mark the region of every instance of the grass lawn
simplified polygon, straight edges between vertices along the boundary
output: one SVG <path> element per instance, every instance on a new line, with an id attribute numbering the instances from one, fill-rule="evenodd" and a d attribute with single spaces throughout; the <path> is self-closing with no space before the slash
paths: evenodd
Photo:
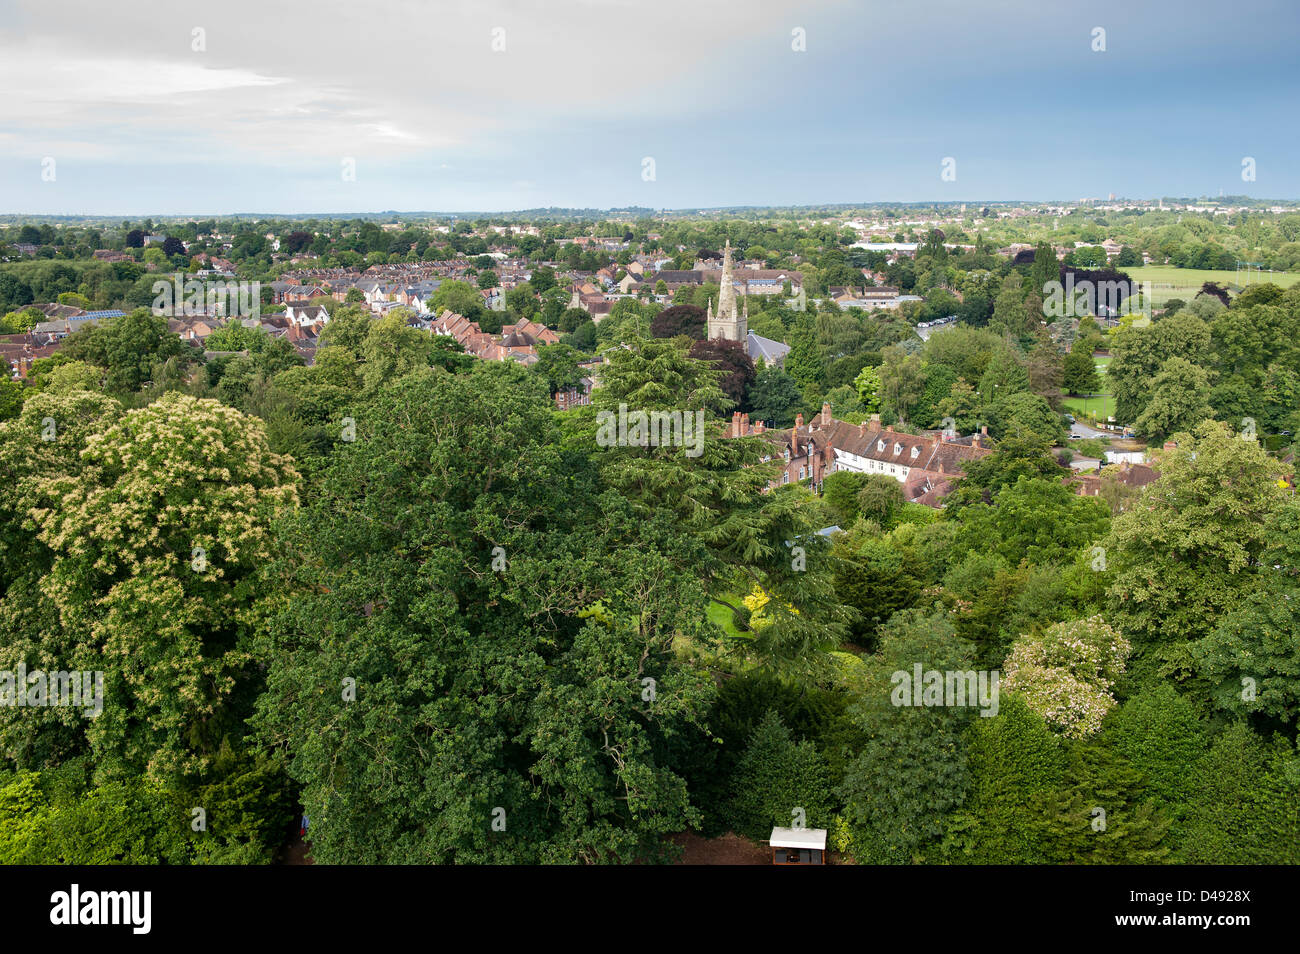
<path id="1" fill-rule="evenodd" d="M 1082 422 L 1087 421 L 1092 414 L 1103 423 L 1115 413 L 1115 399 L 1108 393 L 1104 393 L 1099 397 L 1078 397 L 1066 396 L 1063 402 L 1066 409 Z M 1111 359 L 1110 355 L 1094 356 L 1094 362 L 1101 380 L 1100 391 L 1105 392 L 1107 388 L 1106 379 L 1106 371 Z"/>
<path id="2" fill-rule="evenodd" d="M 708 619 L 722 628 L 729 638 L 745 638 L 746 634 L 741 633 L 734 625 L 732 611 L 725 606 L 712 601 L 708 604 L 707 613 Z M 735 606 L 742 606 L 743 596 L 727 593 L 719 594 L 719 598 L 725 600 Z"/>
<path id="3" fill-rule="evenodd" d="M 1081 422 L 1086 422 L 1092 415 L 1096 415 L 1097 419 L 1104 422 L 1115 413 L 1115 399 L 1109 395 L 1104 395 L 1100 397 L 1066 397 L 1063 402 L 1066 409 L 1071 413 Z"/>
<path id="4" fill-rule="evenodd" d="M 1180 298 L 1189 302 L 1205 282 L 1212 281 L 1226 287 L 1234 285 L 1240 280 L 1243 287 L 1269 281 L 1286 289 L 1300 280 L 1300 272 L 1251 272 L 1248 279 L 1244 271 L 1239 278 L 1236 270 L 1185 269 L 1167 265 L 1152 265 L 1120 269 L 1136 281 L 1151 283 L 1152 298 L 1155 306 L 1159 307 L 1172 298 Z"/>

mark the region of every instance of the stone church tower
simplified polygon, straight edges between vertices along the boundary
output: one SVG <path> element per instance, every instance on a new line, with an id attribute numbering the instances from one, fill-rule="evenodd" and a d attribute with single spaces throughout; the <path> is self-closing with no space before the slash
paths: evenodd
<path id="1" fill-rule="evenodd" d="M 738 307 L 734 285 L 732 255 L 728 238 L 725 246 L 718 309 L 715 316 L 710 302 L 707 318 L 707 336 L 709 340 L 721 338 L 746 343 L 748 338 L 747 323 L 747 300 L 745 301 L 743 311 L 738 315 L 737 311 Z"/>

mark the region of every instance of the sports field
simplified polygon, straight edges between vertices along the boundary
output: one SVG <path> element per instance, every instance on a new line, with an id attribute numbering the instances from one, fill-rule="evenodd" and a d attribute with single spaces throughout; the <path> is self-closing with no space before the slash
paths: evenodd
<path id="1" fill-rule="evenodd" d="M 1225 287 L 1239 285 L 1244 287 L 1265 282 L 1271 282 L 1285 288 L 1300 280 L 1300 272 L 1260 272 L 1252 270 L 1249 274 L 1231 270 L 1186 269 L 1165 265 L 1138 266 L 1120 269 L 1136 281 L 1151 283 L 1152 298 L 1155 306 L 1160 307 L 1172 297 L 1190 301 L 1206 281 L 1213 281 Z"/>

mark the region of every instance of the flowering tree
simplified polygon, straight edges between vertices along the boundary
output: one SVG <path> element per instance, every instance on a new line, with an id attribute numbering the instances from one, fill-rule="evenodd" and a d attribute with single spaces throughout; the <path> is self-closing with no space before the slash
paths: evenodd
<path id="1" fill-rule="evenodd" d="M 1052 726 L 1071 738 L 1082 738 L 1096 733 L 1106 713 L 1116 704 L 1110 690 L 1118 676 L 1123 673 L 1131 646 L 1126 638 L 1107 624 L 1099 615 L 1088 618 L 1055 624 L 1042 633 L 1023 636 L 1015 642 L 1005 664 L 1004 688 L 1021 694 L 1031 709 L 1039 714 Z"/>

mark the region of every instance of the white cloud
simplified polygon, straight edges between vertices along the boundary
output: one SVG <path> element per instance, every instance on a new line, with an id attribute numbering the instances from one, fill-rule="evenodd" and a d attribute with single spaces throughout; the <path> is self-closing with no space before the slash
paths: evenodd
<path id="1" fill-rule="evenodd" d="M 708 112 L 745 98 L 744 72 L 735 67 L 753 47 L 786 44 L 791 23 L 809 7 L 780 0 L 751 0 L 741 7 L 684 0 L 526 3 L 509 0 L 456 0 L 434 4 L 400 0 L 325 5 L 316 0 L 236 0 L 195 10 L 156 0 L 121 6 L 86 0 L 53 5 L 46 0 L 21 0 L 0 39 L 11 52 L 0 60 L 2 155 L 18 158 L 46 154 L 147 164 L 210 159 L 287 165 L 340 154 L 383 160 L 454 151 L 469 159 L 488 151 L 523 150 L 530 131 L 565 124 L 576 131 L 609 116 L 649 124 Z M 194 27 L 205 30 L 205 51 L 190 47 Z M 505 51 L 492 51 L 495 28 L 505 30 Z"/>

